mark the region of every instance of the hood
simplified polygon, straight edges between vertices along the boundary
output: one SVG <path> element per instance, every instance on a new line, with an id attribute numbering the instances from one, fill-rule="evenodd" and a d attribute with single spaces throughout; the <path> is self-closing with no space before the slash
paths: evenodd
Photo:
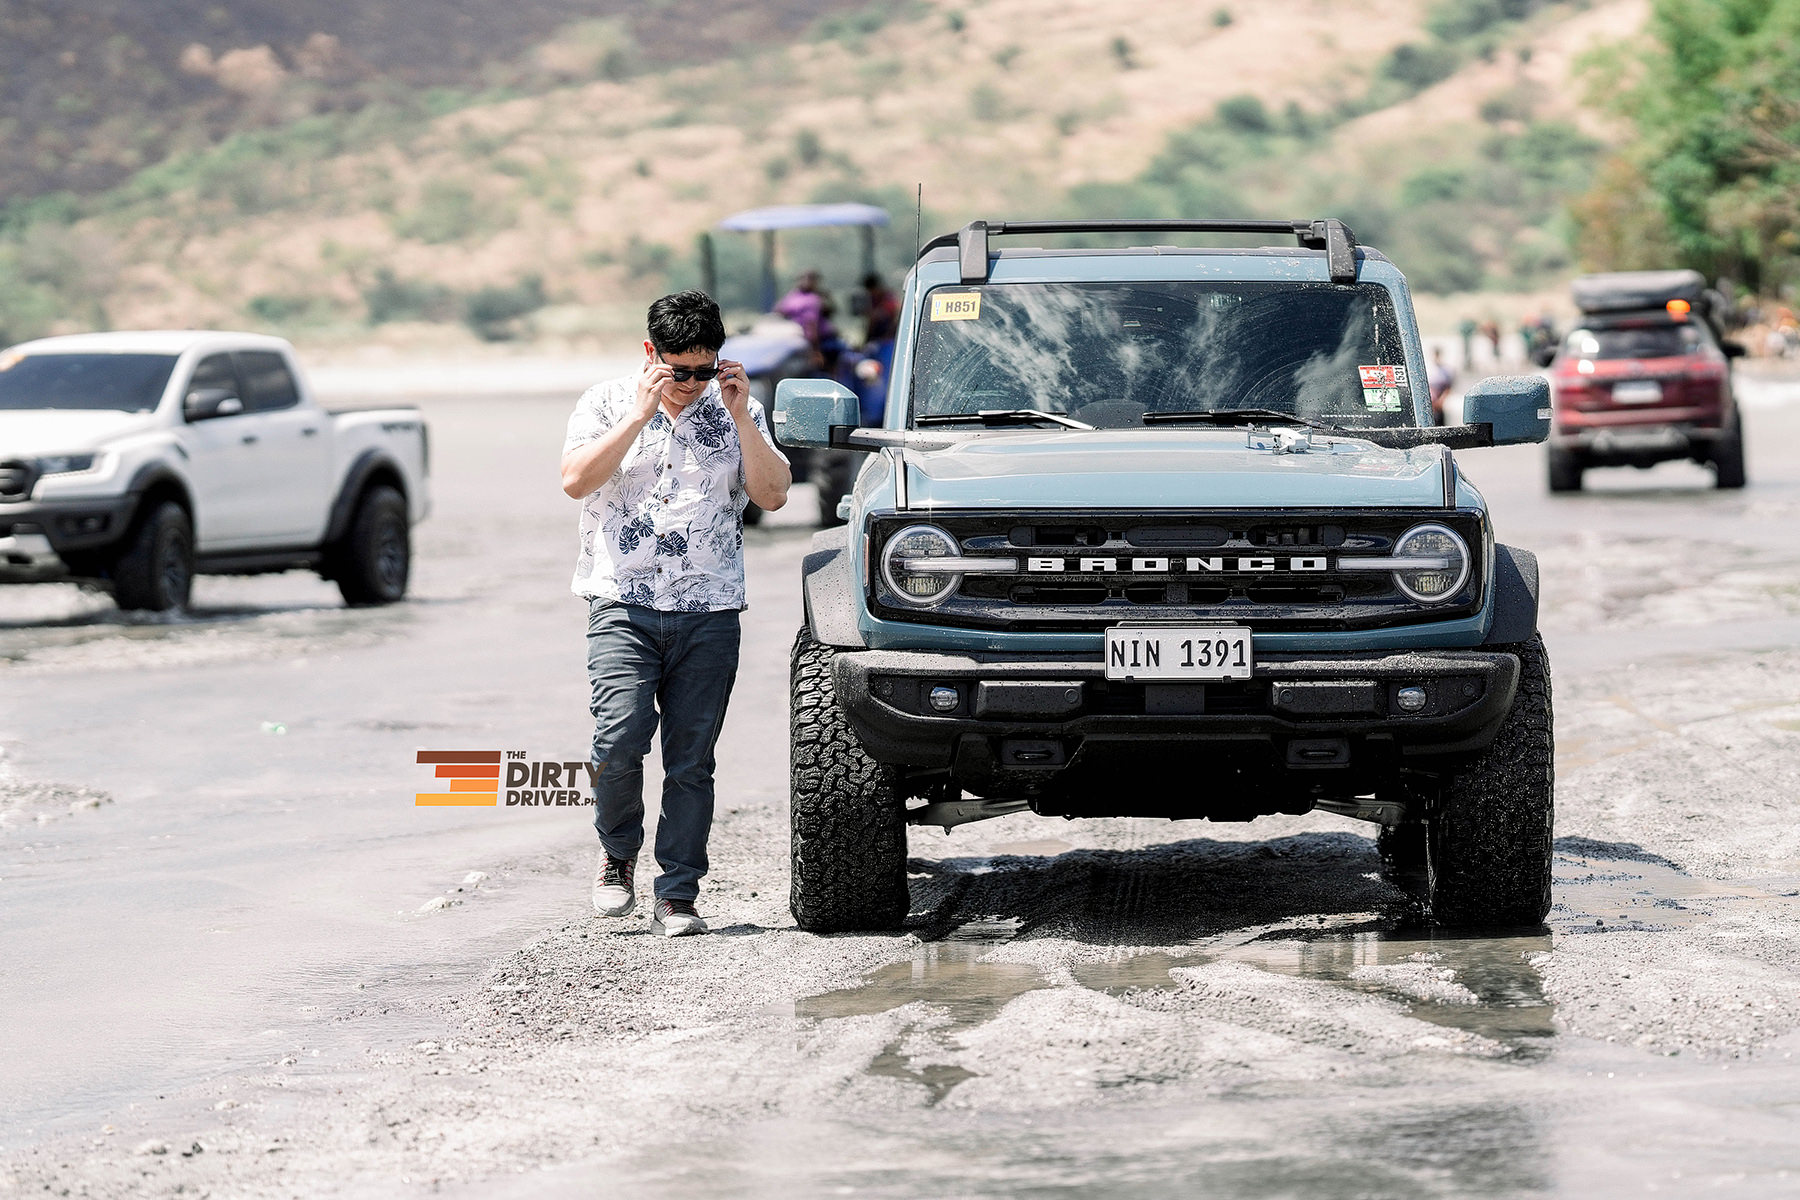
<path id="1" fill-rule="evenodd" d="M 1445 493 L 1444 465 L 1448 456 L 1437 446 L 1405 450 L 1384 449 L 1352 438 L 1316 435 L 1311 450 L 1292 453 L 1249 448 L 1245 429 L 1115 430 L 983 434 L 937 450 L 908 450 L 908 508 L 1005 508 L 1336 507 L 1345 506 L 1442 507 Z"/>
<path id="2" fill-rule="evenodd" d="M 153 413 L 112 410 L 30 409 L 26 410 L 0 410 L 0 460 L 51 454 L 81 452 L 99 448 L 116 437 L 148 428 L 154 421 Z"/>

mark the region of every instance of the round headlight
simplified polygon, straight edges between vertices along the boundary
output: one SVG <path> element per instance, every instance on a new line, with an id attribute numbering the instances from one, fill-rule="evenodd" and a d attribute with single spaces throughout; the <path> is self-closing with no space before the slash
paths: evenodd
<path id="1" fill-rule="evenodd" d="M 1443 525 L 1428 524 L 1414 527 L 1401 536 L 1395 544 L 1394 559 L 1423 559 L 1418 567 L 1396 570 L 1393 576 L 1397 586 L 1410 598 L 1423 603 L 1435 603 L 1449 599 L 1458 593 L 1469 577 L 1471 562 L 1468 546 L 1458 534 Z"/>
<path id="2" fill-rule="evenodd" d="M 905 603 L 925 607 L 940 603 L 955 591 L 961 580 L 961 574 L 941 573 L 929 569 L 929 559 L 952 558 L 959 556 L 960 546 L 948 532 L 931 525 L 914 525 L 902 529 L 887 542 L 882 555 L 883 578 L 891 592 Z"/>

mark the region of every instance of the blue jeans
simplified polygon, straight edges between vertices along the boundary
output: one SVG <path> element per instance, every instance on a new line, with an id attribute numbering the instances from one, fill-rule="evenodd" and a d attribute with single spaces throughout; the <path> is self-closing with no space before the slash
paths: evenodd
<path id="1" fill-rule="evenodd" d="M 737 611 L 667 612 L 594 597 L 590 602 L 587 642 L 592 714 L 596 723 L 591 758 L 597 772 L 595 826 L 604 849 L 611 857 L 635 859 L 644 842 L 642 764 L 660 720 L 664 785 L 654 854 L 661 869 L 653 887 L 656 898 L 693 901 L 708 867 L 706 847 L 714 809 L 714 749 L 721 730 L 739 659 L 740 615 Z"/>

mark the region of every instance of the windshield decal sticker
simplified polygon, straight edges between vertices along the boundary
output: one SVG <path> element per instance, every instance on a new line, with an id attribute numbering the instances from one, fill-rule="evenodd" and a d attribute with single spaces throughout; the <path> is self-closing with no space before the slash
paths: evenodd
<path id="1" fill-rule="evenodd" d="M 1405 365 L 1358 366 L 1361 386 L 1365 389 L 1403 388 L 1409 386 Z"/>
<path id="2" fill-rule="evenodd" d="M 1368 388 L 1363 388 L 1364 405 L 1368 410 L 1378 412 L 1401 412 L 1401 391 L 1397 388 Z"/>
<path id="3" fill-rule="evenodd" d="M 979 320 L 982 294 L 978 292 L 947 293 L 940 291 L 932 294 L 929 318 L 931 322 L 969 320 Z"/>

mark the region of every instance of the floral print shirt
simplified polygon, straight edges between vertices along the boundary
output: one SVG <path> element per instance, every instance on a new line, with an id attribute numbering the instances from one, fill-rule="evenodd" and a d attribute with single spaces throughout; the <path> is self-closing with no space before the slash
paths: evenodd
<path id="1" fill-rule="evenodd" d="M 640 432 L 615 475 L 584 500 L 579 523 L 580 551 L 571 589 L 576 593 L 664 611 L 695 612 L 745 609 L 746 605 L 743 557 L 742 514 L 748 502 L 739 437 L 715 381 L 673 421 L 660 408 Z M 628 417 L 635 402 L 635 379 L 630 377 L 595 385 L 579 398 L 569 423 L 563 453 L 595 439 Z M 751 397 L 748 410 L 761 437 L 774 447 L 762 405 Z"/>

